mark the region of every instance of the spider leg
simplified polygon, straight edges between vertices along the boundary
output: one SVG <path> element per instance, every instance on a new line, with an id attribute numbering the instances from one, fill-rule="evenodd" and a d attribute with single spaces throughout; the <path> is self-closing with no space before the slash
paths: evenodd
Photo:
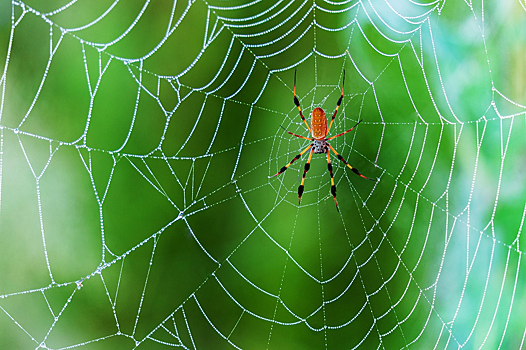
<path id="1" fill-rule="evenodd" d="M 308 160 L 304 167 L 304 170 L 302 179 L 301 184 L 298 188 L 298 192 L 299 204 L 300 204 L 302 195 L 304 190 L 304 185 L 305 177 L 307 172 L 310 168 L 310 164 L 314 149 L 315 148 L 311 148 Z"/>
<path id="2" fill-rule="evenodd" d="M 334 112 L 331 119 L 329 126 L 327 130 L 327 134 L 330 130 L 332 125 L 338 110 L 341 104 L 343 98 L 344 92 L 345 73 L 345 69 L 343 72 L 342 91 L 341 95 L 338 101 Z"/>
<path id="3" fill-rule="evenodd" d="M 327 155 L 328 169 L 330 174 L 331 180 L 331 194 L 333 195 L 335 204 L 337 211 L 339 211 L 339 210 L 336 198 L 336 188 L 333 175 L 333 170 L 331 162 L 330 157 L 329 149 L 326 150 Z"/>
<path id="4" fill-rule="evenodd" d="M 341 155 L 337 153 L 333 147 L 329 144 L 327 142 L 328 147 L 332 150 L 340 161 L 341 161 L 348 167 L 356 174 L 361 177 L 372 181 L 377 181 L 377 179 L 372 179 L 367 177 L 363 175 L 355 168 L 350 165 Z"/>
<path id="5" fill-rule="evenodd" d="M 312 131 L 304 116 L 303 115 L 300 105 L 299 101 L 296 95 L 296 71 L 295 69 L 294 80 L 294 102 L 297 107 L 299 111 L 300 116 L 304 122 L 308 129 L 310 134 L 312 134 Z"/>
<path id="6" fill-rule="evenodd" d="M 286 170 L 287 170 L 290 165 L 298 159 L 307 151 L 311 148 L 312 148 L 313 144 L 310 144 L 310 145 L 297 155 L 286 165 L 281 168 L 279 172 L 272 176 L 274 177 L 282 173 Z"/>
<path id="7" fill-rule="evenodd" d="M 280 124 L 281 128 L 282 128 L 288 133 L 296 137 L 301 138 L 312 141 L 314 140 L 312 138 L 308 138 L 300 135 L 298 135 L 289 131 L 282 126 Z"/>
<path id="8" fill-rule="evenodd" d="M 353 127 L 342 133 L 336 135 L 329 138 L 326 139 L 329 140 L 336 138 L 345 134 L 351 131 L 359 124 L 360 124 L 363 119 L 362 119 L 357 122 L 359 123 L 356 123 Z"/>

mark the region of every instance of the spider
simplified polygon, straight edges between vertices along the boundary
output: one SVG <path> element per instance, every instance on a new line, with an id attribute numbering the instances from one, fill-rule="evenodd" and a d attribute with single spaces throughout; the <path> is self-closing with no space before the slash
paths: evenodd
<path id="1" fill-rule="evenodd" d="M 281 168 L 273 177 L 277 176 L 287 170 L 289 166 L 301 157 L 305 153 L 310 150 L 308 161 L 305 165 L 301 182 L 298 188 L 298 194 L 299 204 L 301 203 L 301 199 L 304 189 L 305 176 L 310 168 L 310 164 L 313 153 L 317 154 L 326 153 L 328 165 L 328 169 L 331 179 L 331 193 L 334 198 L 336 208 L 339 212 L 336 196 L 336 188 L 333 175 L 333 169 L 331 163 L 329 149 L 333 152 L 339 160 L 343 162 L 348 167 L 357 175 L 367 180 L 376 181 L 363 175 L 355 168 L 350 165 L 327 141 L 341 136 L 353 130 L 362 120 L 358 121 L 353 127 L 344 132 L 328 138 L 327 137 L 343 98 L 344 91 L 345 69 L 343 73 L 342 92 L 335 109 L 328 127 L 326 115 L 323 109 L 318 107 L 313 110 L 311 120 L 311 125 L 308 124 L 302 112 L 299 101 L 296 95 L 296 70 L 294 76 L 294 102 L 298 109 L 301 118 L 312 136 L 312 138 L 295 134 L 281 127 L 288 133 L 296 137 L 312 141 L 310 145 L 293 158 L 289 163 Z"/>

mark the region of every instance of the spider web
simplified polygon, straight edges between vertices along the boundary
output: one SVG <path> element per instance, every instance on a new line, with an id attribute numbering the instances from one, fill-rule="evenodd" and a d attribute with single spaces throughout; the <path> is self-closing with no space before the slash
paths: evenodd
<path id="1" fill-rule="evenodd" d="M 0 4 L 1 52 L 4 62 L 0 83 L 0 343 L 2 348 L 279 348 L 523 348 L 526 324 L 522 315 L 525 305 L 523 230 L 526 207 L 526 162 L 525 3 L 521 0 L 496 2 L 468 1 L 285 1 L 93 2 L 73 0 Z M 297 93 L 305 114 L 320 106 L 331 116 L 340 94 L 345 69 L 345 95 L 330 134 L 342 133 L 363 118 L 357 129 L 330 142 L 350 164 L 378 182 L 361 179 L 332 157 L 340 212 L 335 211 L 325 155 L 314 155 L 300 206 L 296 198 L 306 156 L 278 177 L 271 177 L 309 143 L 284 132 L 280 126 L 300 135 L 308 136 L 292 100 L 293 76 L 297 70 Z"/>

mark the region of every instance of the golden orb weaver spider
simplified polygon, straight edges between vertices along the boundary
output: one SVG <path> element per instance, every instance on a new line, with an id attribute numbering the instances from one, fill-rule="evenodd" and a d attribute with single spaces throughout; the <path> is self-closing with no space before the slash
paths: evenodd
<path id="1" fill-rule="evenodd" d="M 309 169 L 313 153 L 316 154 L 327 153 L 328 170 L 331 178 L 331 194 L 333 195 L 336 208 L 339 212 L 336 196 L 336 188 L 333 175 L 333 169 L 331 163 L 329 149 L 333 152 L 339 160 L 343 162 L 348 167 L 357 175 L 365 179 L 373 181 L 378 180 L 369 178 L 363 175 L 355 168 L 350 165 L 327 141 L 341 136 L 353 130 L 362 120 L 358 121 L 353 127 L 344 132 L 328 138 L 327 137 L 343 98 L 344 92 L 345 70 L 343 72 L 342 92 L 337 104 L 329 125 L 327 126 L 327 120 L 326 115 L 323 109 L 318 107 L 313 110 L 311 118 L 311 125 L 308 124 L 302 112 L 299 101 L 296 95 L 296 71 L 295 69 L 294 80 L 294 102 L 298 109 L 301 118 L 312 136 L 311 138 L 295 134 L 281 127 L 288 133 L 296 137 L 312 141 L 310 145 L 293 158 L 289 163 L 281 168 L 273 177 L 277 176 L 287 170 L 289 166 L 301 157 L 305 153 L 310 150 L 308 161 L 305 165 L 301 182 L 298 188 L 298 194 L 299 204 L 301 203 L 301 199 L 304 189 L 305 176 Z"/>

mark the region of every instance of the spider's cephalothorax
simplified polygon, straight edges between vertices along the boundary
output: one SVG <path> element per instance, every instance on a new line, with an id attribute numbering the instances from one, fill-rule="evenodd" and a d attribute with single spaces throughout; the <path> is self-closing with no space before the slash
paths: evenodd
<path id="1" fill-rule="evenodd" d="M 313 153 L 317 154 L 326 153 L 328 149 L 328 143 L 324 140 L 314 140 L 312 146 L 313 144 L 313 148 L 314 152 Z"/>
<path id="2" fill-rule="evenodd" d="M 274 176 L 281 174 L 294 162 L 300 158 L 303 154 L 310 150 L 308 161 L 305 165 L 301 184 L 298 188 L 298 192 L 299 204 L 304 190 L 304 183 L 306 174 L 309 169 L 313 153 L 318 154 L 326 152 L 328 164 L 328 168 L 331 178 L 331 194 L 333 195 L 336 209 L 338 209 L 336 198 L 336 188 L 333 175 L 333 171 L 330 159 L 329 148 L 335 155 L 341 161 L 356 174 L 363 178 L 374 181 L 376 179 L 371 179 L 363 175 L 355 168 L 350 165 L 327 141 L 343 135 L 354 129 L 361 121 L 361 120 L 352 127 L 344 132 L 328 138 L 327 137 L 343 98 L 344 90 L 345 71 L 343 71 L 343 75 L 342 92 L 337 104 L 329 125 L 327 127 L 327 120 L 326 115 L 323 109 L 318 107 L 313 110 L 311 120 L 311 125 L 308 124 L 302 112 L 298 98 L 296 96 L 296 72 L 295 70 L 294 81 L 294 102 L 298 109 L 301 117 L 312 137 L 306 137 L 298 135 L 286 130 L 290 134 L 297 137 L 312 141 L 312 143 L 291 160 L 288 164 L 282 167 Z"/>

